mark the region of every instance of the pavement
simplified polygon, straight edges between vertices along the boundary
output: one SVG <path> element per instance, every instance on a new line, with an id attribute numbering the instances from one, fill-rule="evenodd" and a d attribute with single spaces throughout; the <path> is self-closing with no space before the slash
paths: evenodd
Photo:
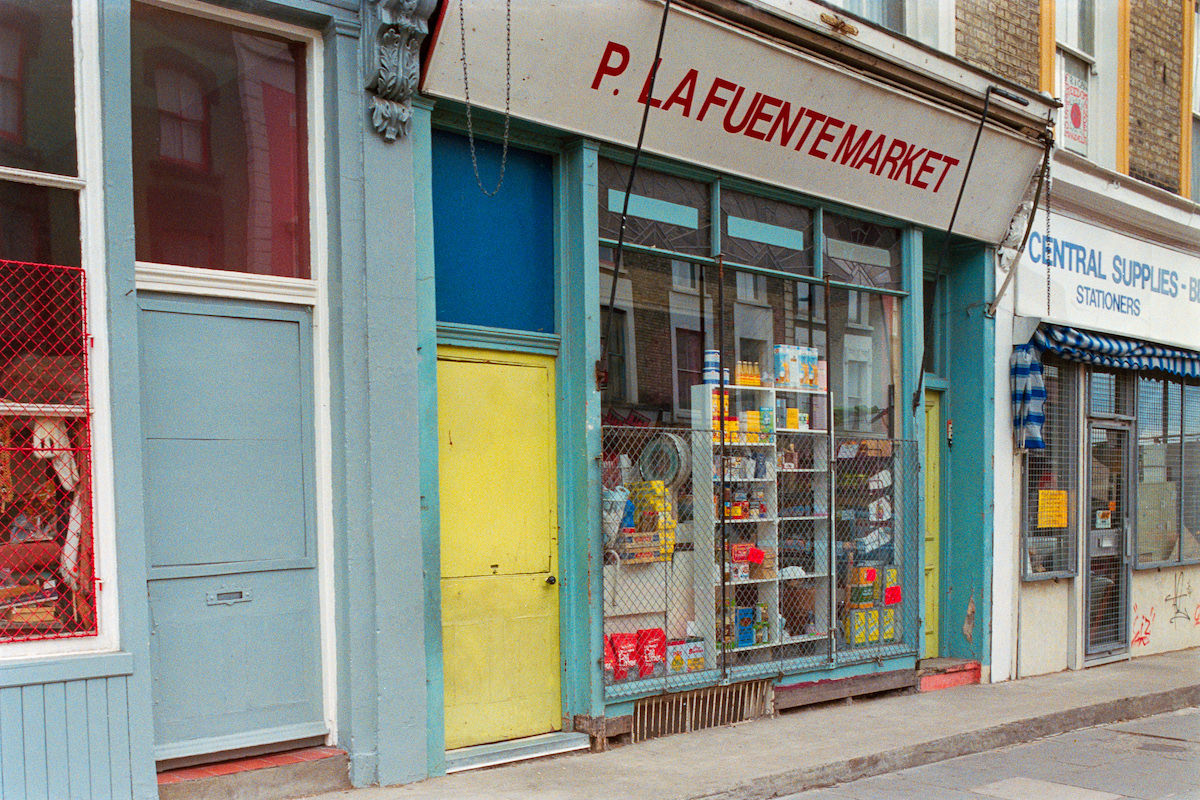
<path id="1" fill-rule="evenodd" d="M 1200 800 L 1200 708 L 1191 708 L 1140 719 L 1079 730 L 1021 744 L 792 795 L 787 800 L 989 800 Z"/>
<path id="2" fill-rule="evenodd" d="M 397 787 L 362 789 L 318 795 L 319 800 L 439 800 L 443 798 L 569 800 L 765 800 L 1031 741 L 1055 734 L 1200 706 L 1200 649 L 1189 649 L 1069 672 L 994 684 L 972 685 L 921 694 L 892 695 L 799 709 L 732 726 L 661 738 L 596 754 L 578 753 L 461 773 Z"/>

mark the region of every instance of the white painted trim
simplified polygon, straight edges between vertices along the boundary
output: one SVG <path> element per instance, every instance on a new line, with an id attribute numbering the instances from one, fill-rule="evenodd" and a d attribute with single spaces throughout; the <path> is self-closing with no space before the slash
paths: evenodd
<path id="1" fill-rule="evenodd" d="M 100 112 L 99 23 L 96 3 L 76 2 L 73 20 L 76 94 L 75 118 L 80 179 L 27 173 L 40 179 L 22 181 L 79 190 L 81 249 L 87 284 L 87 320 L 93 343 L 89 353 L 90 386 L 92 405 L 93 536 L 96 579 L 100 580 L 97 602 L 98 635 L 57 640 L 3 643 L 0 647 L 0 661 L 115 651 L 120 645 L 113 473 L 114 469 L 109 387 L 107 305 L 105 287 L 105 238 L 103 182 L 103 148 Z M 24 170 L 6 170 L 0 177 L 9 177 Z M 56 179 L 42 181 L 41 176 Z"/>
<path id="2" fill-rule="evenodd" d="M 136 283 L 138 291 L 158 291 L 310 306 L 313 310 L 314 406 L 314 471 L 317 548 L 319 637 L 322 662 L 322 699 L 328 744 L 337 742 L 337 699 L 336 595 L 334 582 L 333 529 L 330 346 L 328 290 L 328 234 L 325 167 L 326 159 L 324 43 L 321 32 L 190 0 L 145 0 L 160 7 L 304 43 L 306 47 L 306 104 L 308 127 L 308 170 L 311 280 L 138 262 L 136 266 Z"/>
<path id="3" fill-rule="evenodd" d="M 318 280 L 261 275 L 231 271 L 151 263 L 138 261 L 136 265 L 136 286 L 139 291 L 152 291 L 314 306 L 318 304 L 321 293 Z M 315 275 L 316 264 L 312 267 Z"/>
<path id="4" fill-rule="evenodd" d="M 82 190 L 87 183 L 83 178 L 67 176 L 5 166 L 0 165 L 0 179 L 26 184 L 74 190 Z M 81 104 L 77 99 L 76 109 L 78 113 Z M 76 86 L 80 85 L 78 73 Z"/>

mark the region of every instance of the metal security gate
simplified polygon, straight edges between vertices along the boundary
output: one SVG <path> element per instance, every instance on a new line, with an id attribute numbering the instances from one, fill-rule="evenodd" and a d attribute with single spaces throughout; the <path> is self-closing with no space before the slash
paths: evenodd
<path id="1" fill-rule="evenodd" d="M 1092 421 L 1088 427 L 1088 513 L 1086 525 L 1086 655 L 1090 657 L 1109 655 L 1125 650 L 1128 645 L 1127 603 L 1128 589 L 1128 553 L 1129 527 L 1132 521 L 1130 497 L 1131 467 L 1130 429 L 1127 423 Z"/>

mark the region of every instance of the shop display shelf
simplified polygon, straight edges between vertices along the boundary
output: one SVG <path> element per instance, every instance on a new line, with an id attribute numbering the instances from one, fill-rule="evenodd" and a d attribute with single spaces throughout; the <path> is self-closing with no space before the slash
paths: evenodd
<path id="1" fill-rule="evenodd" d="M 789 635 L 785 634 L 781 638 L 780 644 L 784 645 L 811 642 L 824 641 L 829 638 L 829 632 L 824 633 Z"/>
<path id="2" fill-rule="evenodd" d="M 799 580 L 820 579 L 829 578 L 829 572 L 824 572 L 822 573 L 807 573 L 803 575 L 787 576 L 779 574 L 778 578 L 781 582 L 786 581 Z"/>
<path id="3" fill-rule="evenodd" d="M 827 436 L 830 432 L 827 430 L 804 428 L 778 428 L 774 429 L 776 433 L 787 434 L 803 434 Z"/>
<path id="4" fill-rule="evenodd" d="M 773 387 L 776 392 L 822 395 L 826 394 L 826 391 L 815 387 Z"/>
<path id="5" fill-rule="evenodd" d="M 738 647 L 730 647 L 724 650 L 725 652 L 734 654 L 778 646 L 779 642 L 775 640 L 772 640 L 767 642 L 757 644 Z"/>
<path id="6" fill-rule="evenodd" d="M 56 417 L 84 417 L 87 413 L 87 406 L 70 404 L 54 404 L 24 403 L 5 400 L 0 400 L 0 416 Z"/>
<path id="7" fill-rule="evenodd" d="M 777 578 L 773 576 L 764 578 L 739 580 L 731 580 L 726 583 L 726 586 L 737 586 L 762 584 L 775 582 Z M 718 577 L 714 582 L 714 587 L 722 585 Z"/>
<path id="8" fill-rule="evenodd" d="M 819 474 L 828 474 L 828 468 L 777 468 L 776 473 L 796 473 Z"/>
<path id="9" fill-rule="evenodd" d="M 763 447 L 774 448 L 777 444 L 774 442 L 728 442 L 724 443 L 726 447 L 736 446 L 737 447 Z M 714 446 L 719 446 L 719 442 L 713 442 Z"/>
<path id="10" fill-rule="evenodd" d="M 783 522 L 792 521 L 803 521 L 824 520 L 829 519 L 829 514 L 823 514 L 821 515 L 789 516 L 784 516 L 778 517 L 777 521 Z"/>
<path id="11" fill-rule="evenodd" d="M 774 517 L 756 517 L 738 518 L 726 517 L 724 521 L 727 523 L 767 523 L 776 522 L 779 520 Z M 717 522 L 719 525 L 720 519 L 718 516 Z"/>
<path id="12" fill-rule="evenodd" d="M 769 483 L 774 481 L 775 477 L 759 478 L 735 478 L 727 477 L 724 479 L 726 483 Z M 720 475 L 713 475 L 713 482 L 720 482 L 721 480 Z"/>

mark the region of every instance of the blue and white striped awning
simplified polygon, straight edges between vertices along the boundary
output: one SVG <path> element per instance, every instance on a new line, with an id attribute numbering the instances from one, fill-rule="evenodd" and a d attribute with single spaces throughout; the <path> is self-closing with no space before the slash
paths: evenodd
<path id="1" fill-rule="evenodd" d="M 1034 335 L 1032 344 L 1043 352 L 1050 352 L 1068 360 L 1106 367 L 1134 370 L 1154 370 L 1185 377 L 1200 377 L 1200 353 L 1139 341 L 1079 331 L 1071 327 L 1043 324 Z"/>

